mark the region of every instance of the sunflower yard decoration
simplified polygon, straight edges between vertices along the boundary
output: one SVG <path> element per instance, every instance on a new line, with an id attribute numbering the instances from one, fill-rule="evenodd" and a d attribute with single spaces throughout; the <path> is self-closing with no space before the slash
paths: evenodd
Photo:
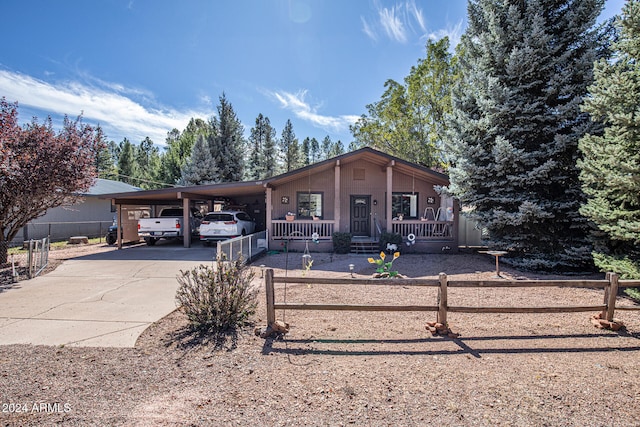
<path id="1" fill-rule="evenodd" d="M 400 277 L 398 271 L 391 270 L 394 261 L 400 256 L 400 252 L 393 252 L 393 258 L 389 261 L 385 262 L 386 256 L 385 252 L 381 251 L 379 259 L 368 258 L 368 263 L 376 265 L 376 273 L 372 276 L 375 278 L 385 278 Z"/>

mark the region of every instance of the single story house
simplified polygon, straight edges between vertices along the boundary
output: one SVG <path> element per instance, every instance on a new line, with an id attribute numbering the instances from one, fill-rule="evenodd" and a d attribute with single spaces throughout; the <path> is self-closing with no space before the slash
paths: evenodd
<path id="1" fill-rule="evenodd" d="M 285 243 L 292 249 L 301 249 L 313 239 L 315 251 L 332 251 L 333 232 L 346 232 L 351 234 L 354 247 L 370 245 L 375 247 L 383 232 L 398 234 L 417 252 L 440 252 L 444 250 L 456 250 L 458 246 L 458 205 L 453 199 L 439 194 L 436 189 L 449 183 L 448 177 L 441 173 L 370 148 L 364 148 L 261 181 L 216 184 L 104 195 L 101 197 L 110 198 L 119 211 L 133 205 L 144 205 L 155 206 L 176 205 L 186 207 L 199 206 L 203 210 L 211 210 L 217 199 L 233 200 L 236 206 L 245 210 L 257 220 L 257 230 L 267 230 L 269 250 L 281 250 Z M 185 238 L 184 247 L 190 246 L 190 238 Z"/>
<path id="2" fill-rule="evenodd" d="M 86 192 L 79 195 L 83 198 L 75 204 L 48 209 L 44 215 L 31 221 L 17 233 L 14 243 L 18 243 L 32 239 L 40 239 L 50 236 L 51 240 L 65 240 L 72 236 L 104 237 L 109 227 L 113 223 L 116 213 L 115 205 L 112 205 L 111 200 L 105 200 L 101 195 L 113 193 L 128 193 L 140 191 L 140 188 L 121 182 L 104 179 L 97 179 L 93 186 Z M 137 229 L 135 233 L 137 238 Z"/>

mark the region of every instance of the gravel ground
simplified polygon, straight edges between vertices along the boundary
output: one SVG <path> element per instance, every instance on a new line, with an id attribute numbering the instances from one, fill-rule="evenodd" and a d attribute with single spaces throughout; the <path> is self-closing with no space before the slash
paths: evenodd
<path id="1" fill-rule="evenodd" d="M 626 331 L 615 332 L 593 328 L 589 318 L 592 313 L 476 315 L 449 313 L 450 327 L 462 335 L 457 340 L 430 335 L 424 323 L 435 320 L 435 313 L 278 312 L 276 317 L 291 324 L 291 330 L 284 338 L 261 340 L 250 327 L 225 340 L 201 342 L 184 333 L 185 315 L 177 311 L 147 329 L 133 349 L 55 347 L 16 345 L 0 347 L 0 426 L 70 425 L 150 426 L 307 425 L 421 426 L 431 424 L 465 426 L 640 426 L 640 312 L 616 312 L 626 325 Z M 381 302 L 434 304 L 436 291 L 399 286 L 365 289 L 356 286 L 278 285 L 276 299 L 292 302 Z M 603 290 L 573 289 L 492 289 L 451 289 L 449 304 L 473 305 L 601 304 Z M 393 266 L 409 277 L 435 277 L 442 270 L 456 278 L 492 278 L 494 261 L 486 255 L 469 254 L 461 255 L 402 255 Z M 354 263 L 356 276 L 371 276 L 372 270 L 363 256 L 332 257 L 327 254 L 313 254 L 314 264 L 307 277 L 349 277 L 348 265 Z M 265 256 L 254 263 L 259 281 L 260 264 L 276 269 L 277 275 L 300 275 L 300 254 Z M 264 291 L 260 293 L 255 326 L 265 326 Z M 547 278 L 532 276 L 503 267 L 504 276 L 516 278 Z M 621 295 L 618 304 L 632 304 Z"/>

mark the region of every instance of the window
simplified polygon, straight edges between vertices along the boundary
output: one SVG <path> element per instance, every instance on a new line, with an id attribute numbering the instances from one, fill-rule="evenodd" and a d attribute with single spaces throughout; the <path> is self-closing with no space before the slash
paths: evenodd
<path id="1" fill-rule="evenodd" d="M 392 217 L 396 218 L 402 215 L 404 219 L 418 219 L 418 195 L 416 194 L 392 193 Z"/>
<path id="2" fill-rule="evenodd" d="M 322 208 L 323 206 L 322 201 L 323 197 L 323 193 L 303 193 L 299 192 L 301 193 L 297 193 L 297 212 L 298 218 L 302 219 L 316 217 L 323 218 L 323 213 Z"/>

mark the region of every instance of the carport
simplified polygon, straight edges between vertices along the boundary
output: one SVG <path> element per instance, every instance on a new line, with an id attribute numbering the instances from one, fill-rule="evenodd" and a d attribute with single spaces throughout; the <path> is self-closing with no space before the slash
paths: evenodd
<path id="1" fill-rule="evenodd" d="M 121 250 L 123 241 L 122 230 L 126 222 L 137 221 L 137 218 L 124 218 L 123 212 L 127 206 L 150 206 L 152 218 L 156 213 L 156 207 L 161 205 L 182 206 L 184 211 L 183 223 L 185 228 L 184 233 L 184 247 L 191 247 L 191 233 L 189 217 L 189 208 L 196 203 L 208 204 L 208 211 L 213 210 L 213 206 L 216 200 L 225 199 L 232 199 L 237 206 L 242 206 L 256 221 L 256 230 L 264 230 L 266 226 L 266 181 L 247 181 L 249 182 L 226 183 L 148 190 L 136 192 L 104 194 L 100 198 L 111 200 L 116 209 L 116 214 L 118 225 L 117 247 Z"/>

